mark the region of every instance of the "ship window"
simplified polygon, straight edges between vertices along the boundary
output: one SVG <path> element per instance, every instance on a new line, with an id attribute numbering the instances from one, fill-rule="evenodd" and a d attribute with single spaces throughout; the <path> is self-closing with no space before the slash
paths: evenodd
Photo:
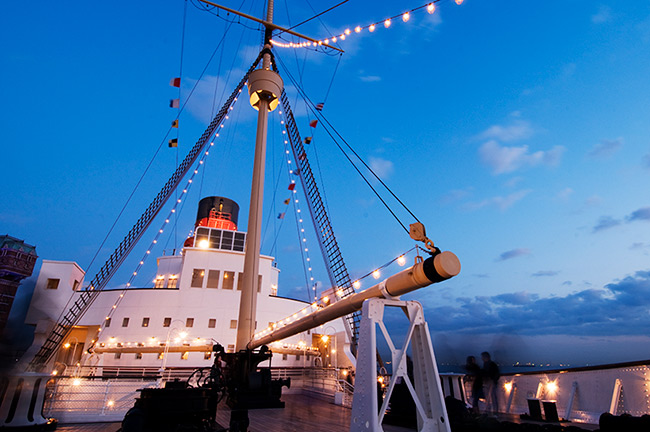
<path id="1" fill-rule="evenodd" d="M 219 249 L 220 245 L 221 237 L 221 230 L 216 229 L 212 229 L 210 235 L 210 247 L 212 248 Z"/>
<path id="2" fill-rule="evenodd" d="M 262 275 L 258 275 L 258 277 L 257 292 L 259 293 L 261 292 L 262 282 Z"/>
<path id="3" fill-rule="evenodd" d="M 197 247 L 202 244 L 201 242 L 205 240 L 207 242 L 208 240 L 209 230 L 205 228 L 198 228 L 196 232 L 196 236 L 194 246 Z"/>
<path id="4" fill-rule="evenodd" d="M 111 318 L 109 317 L 110 318 L 106 318 L 105 323 L 105 328 L 111 327 L 110 326 L 111 322 Z"/>
<path id="5" fill-rule="evenodd" d="M 234 281 L 235 273 L 231 271 L 224 271 L 222 287 L 222 289 L 227 290 L 232 290 L 234 285 Z"/>
<path id="6" fill-rule="evenodd" d="M 236 329 L 237 327 L 237 320 L 231 320 L 230 323 L 230 328 L 232 329 Z"/>
<path id="7" fill-rule="evenodd" d="M 149 325 L 150 318 L 148 317 L 146 317 L 142 319 L 142 327 L 148 327 Z"/>
<path id="8" fill-rule="evenodd" d="M 212 352 L 204 352 L 204 359 L 207 360 L 211 359 Z"/>
<path id="9" fill-rule="evenodd" d="M 187 318 L 186 321 L 186 327 L 193 327 L 194 319 L 195 318 Z"/>
<path id="10" fill-rule="evenodd" d="M 243 233 L 235 233 L 234 239 L 233 250 L 236 251 L 244 251 L 245 239 L 245 234 Z"/>
<path id="11" fill-rule="evenodd" d="M 121 352 L 117 352 L 114 354 L 114 358 L 118 360 L 121 359 Z"/>
<path id="12" fill-rule="evenodd" d="M 219 270 L 209 270 L 208 275 L 206 287 L 209 288 L 214 288 L 214 289 L 218 288 L 218 284 L 219 280 L 220 272 Z"/>
<path id="13" fill-rule="evenodd" d="M 142 353 L 135 353 L 135 359 L 138 360 L 142 359 Z"/>
<path id="14" fill-rule="evenodd" d="M 223 231 L 222 235 L 221 248 L 221 249 L 226 250 L 232 250 L 233 242 L 233 234 L 235 234 L 231 231 Z"/>
<path id="15" fill-rule="evenodd" d="M 203 286 L 203 282 L 205 271 L 204 269 L 194 269 L 193 272 L 192 276 L 191 287 L 201 288 Z"/>
<path id="16" fill-rule="evenodd" d="M 154 287 L 158 289 L 163 288 L 164 288 L 164 277 L 162 276 L 158 276 L 155 280 L 155 285 Z"/>
<path id="17" fill-rule="evenodd" d="M 181 360 L 186 360 L 188 359 L 189 353 L 190 352 L 186 351 L 181 354 Z"/>
<path id="18" fill-rule="evenodd" d="M 239 272 L 238 274 L 237 289 L 237 290 L 241 291 L 242 290 L 243 278 L 243 272 Z"/>
<path id="19" fill-rule="evenodd" d="M 296 359 L 298 362 L 301 358 L 301 355 L 296 355 Z"/>
<path id="20" fill-rule="evenodd" d="M 72 288 L 73 291 L 77 291 L 79 287 L 80 282 L 78 280 L 74 280 Z"/>
<path id="21" fill-rule="evenodd" d="M 163 323 L 163 327 L 170 327 L 172 319 L 171 317 L 165 317 Z"/>
<path id="22" fill-rule="evenodd" d="M 128 317 L 124 317 L 122 323 L 122 327 L 128 327 L 129 323 L 129 319 Z"/>
<path id="23" fill-rule="evenodd" d="M 60 279 L 56 279 L 49 278 L 47 281 L 46 289 L 57 289 L 60 281 Z"/>
<path id="24" fill-rule="evenodd" d="M 287 354 L 283 354 L 282 356 L 282 360 L 287 360 L 288 356 Z"/>
<path id="25" fill-rule="evenodd" d="M 208 326 L 208 328 L 216 328 L 216 319 L 212 318 L 213 319 L 209 319 Z"/>
<path id="26" fill-rule="evenodd" d="M 229 353 L 233 353 L 235 350 L 235 346 L 234 344 L 230 344 L 229 346 L 228 344 L 227 351 Z"/>
<path id="27" fill-rule="evenodd" d="M 177 288 L 178 281 L 177 277 L 170 277 L 170 278 L 168 281 L 167 289 L 173 289 Z"/>

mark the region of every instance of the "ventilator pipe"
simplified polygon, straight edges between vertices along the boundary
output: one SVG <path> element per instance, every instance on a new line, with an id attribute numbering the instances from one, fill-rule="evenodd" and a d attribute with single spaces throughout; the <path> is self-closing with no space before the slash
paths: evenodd
<path id="1" fill-rule="evenodd" d="M 416 264 L 409 268 L 404 270 L 365 290 L 351 295 L 341 299 L 335 303 L 313 312 L 293 322 L 264 334 L 257 334 L 247 345 L 247 349 L 253 349 L 263 345 L 295 335 L 302 332 L 319 326 L 335 319 L 340 318 L 361 309 L 363 302 L 370 298 L 395 298 L 407 293 L 432 284 L 443 281 L 457 275 L 461 267 L 460 262 L 454 253 L 445 251 Z"/>

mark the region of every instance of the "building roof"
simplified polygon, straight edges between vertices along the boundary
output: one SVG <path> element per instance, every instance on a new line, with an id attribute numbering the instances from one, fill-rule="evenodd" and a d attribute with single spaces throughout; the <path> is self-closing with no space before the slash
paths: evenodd
<path id="1" fill-rule="evenodd" d="M 8 235 L 2 235 L 0 238 L 0 249 L 10 249 L 19 251 L 27 254 L 36 255 L 35 251 L 36 247 L 25 243 L 24 241 L 13 237 Z"/>

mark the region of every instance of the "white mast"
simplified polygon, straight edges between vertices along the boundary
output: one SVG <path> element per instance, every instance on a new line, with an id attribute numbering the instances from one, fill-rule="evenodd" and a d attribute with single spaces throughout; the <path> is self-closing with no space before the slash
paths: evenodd
<path id="1" fill-rule="evenodd" d="M 278 74 L 270 70 L 271 59 L 270 52 L 271 28 L 267 25 L 264 40 L 264 52 L 262 62 L 262 68 L 254 71 L 250 74 L 248 85 L 251 105 L 258 110 L 257 130 L 249 214 L 248 221 L 242 286 L 236 343 L 236 351 L 245 350 L 255 331 L 256 321 L 257 288 L 258 282 L 262 216 L 263 210 L 263 195 L 266 151 L 268 112 L 276 109 L 283 87 L 283 82 Z M 272 23 L 273 17 L 273 0 L 268 0 L 268 4 L 266 22 Z"/>

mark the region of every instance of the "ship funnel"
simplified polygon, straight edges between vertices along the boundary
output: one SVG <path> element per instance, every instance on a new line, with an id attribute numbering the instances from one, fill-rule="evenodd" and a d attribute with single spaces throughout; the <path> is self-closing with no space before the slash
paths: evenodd
<path id="1" fill-rule="evenodd" d="M 231 226 L 222 228 L 237 230 L 239 206 L 236 202 L 228 198 L 217 196 L 204 197 L 199 202 L 195 226 L 211 226 L 211 221 L 216 220 L 214 219 L 224 222 L 229 221 Z"/>

